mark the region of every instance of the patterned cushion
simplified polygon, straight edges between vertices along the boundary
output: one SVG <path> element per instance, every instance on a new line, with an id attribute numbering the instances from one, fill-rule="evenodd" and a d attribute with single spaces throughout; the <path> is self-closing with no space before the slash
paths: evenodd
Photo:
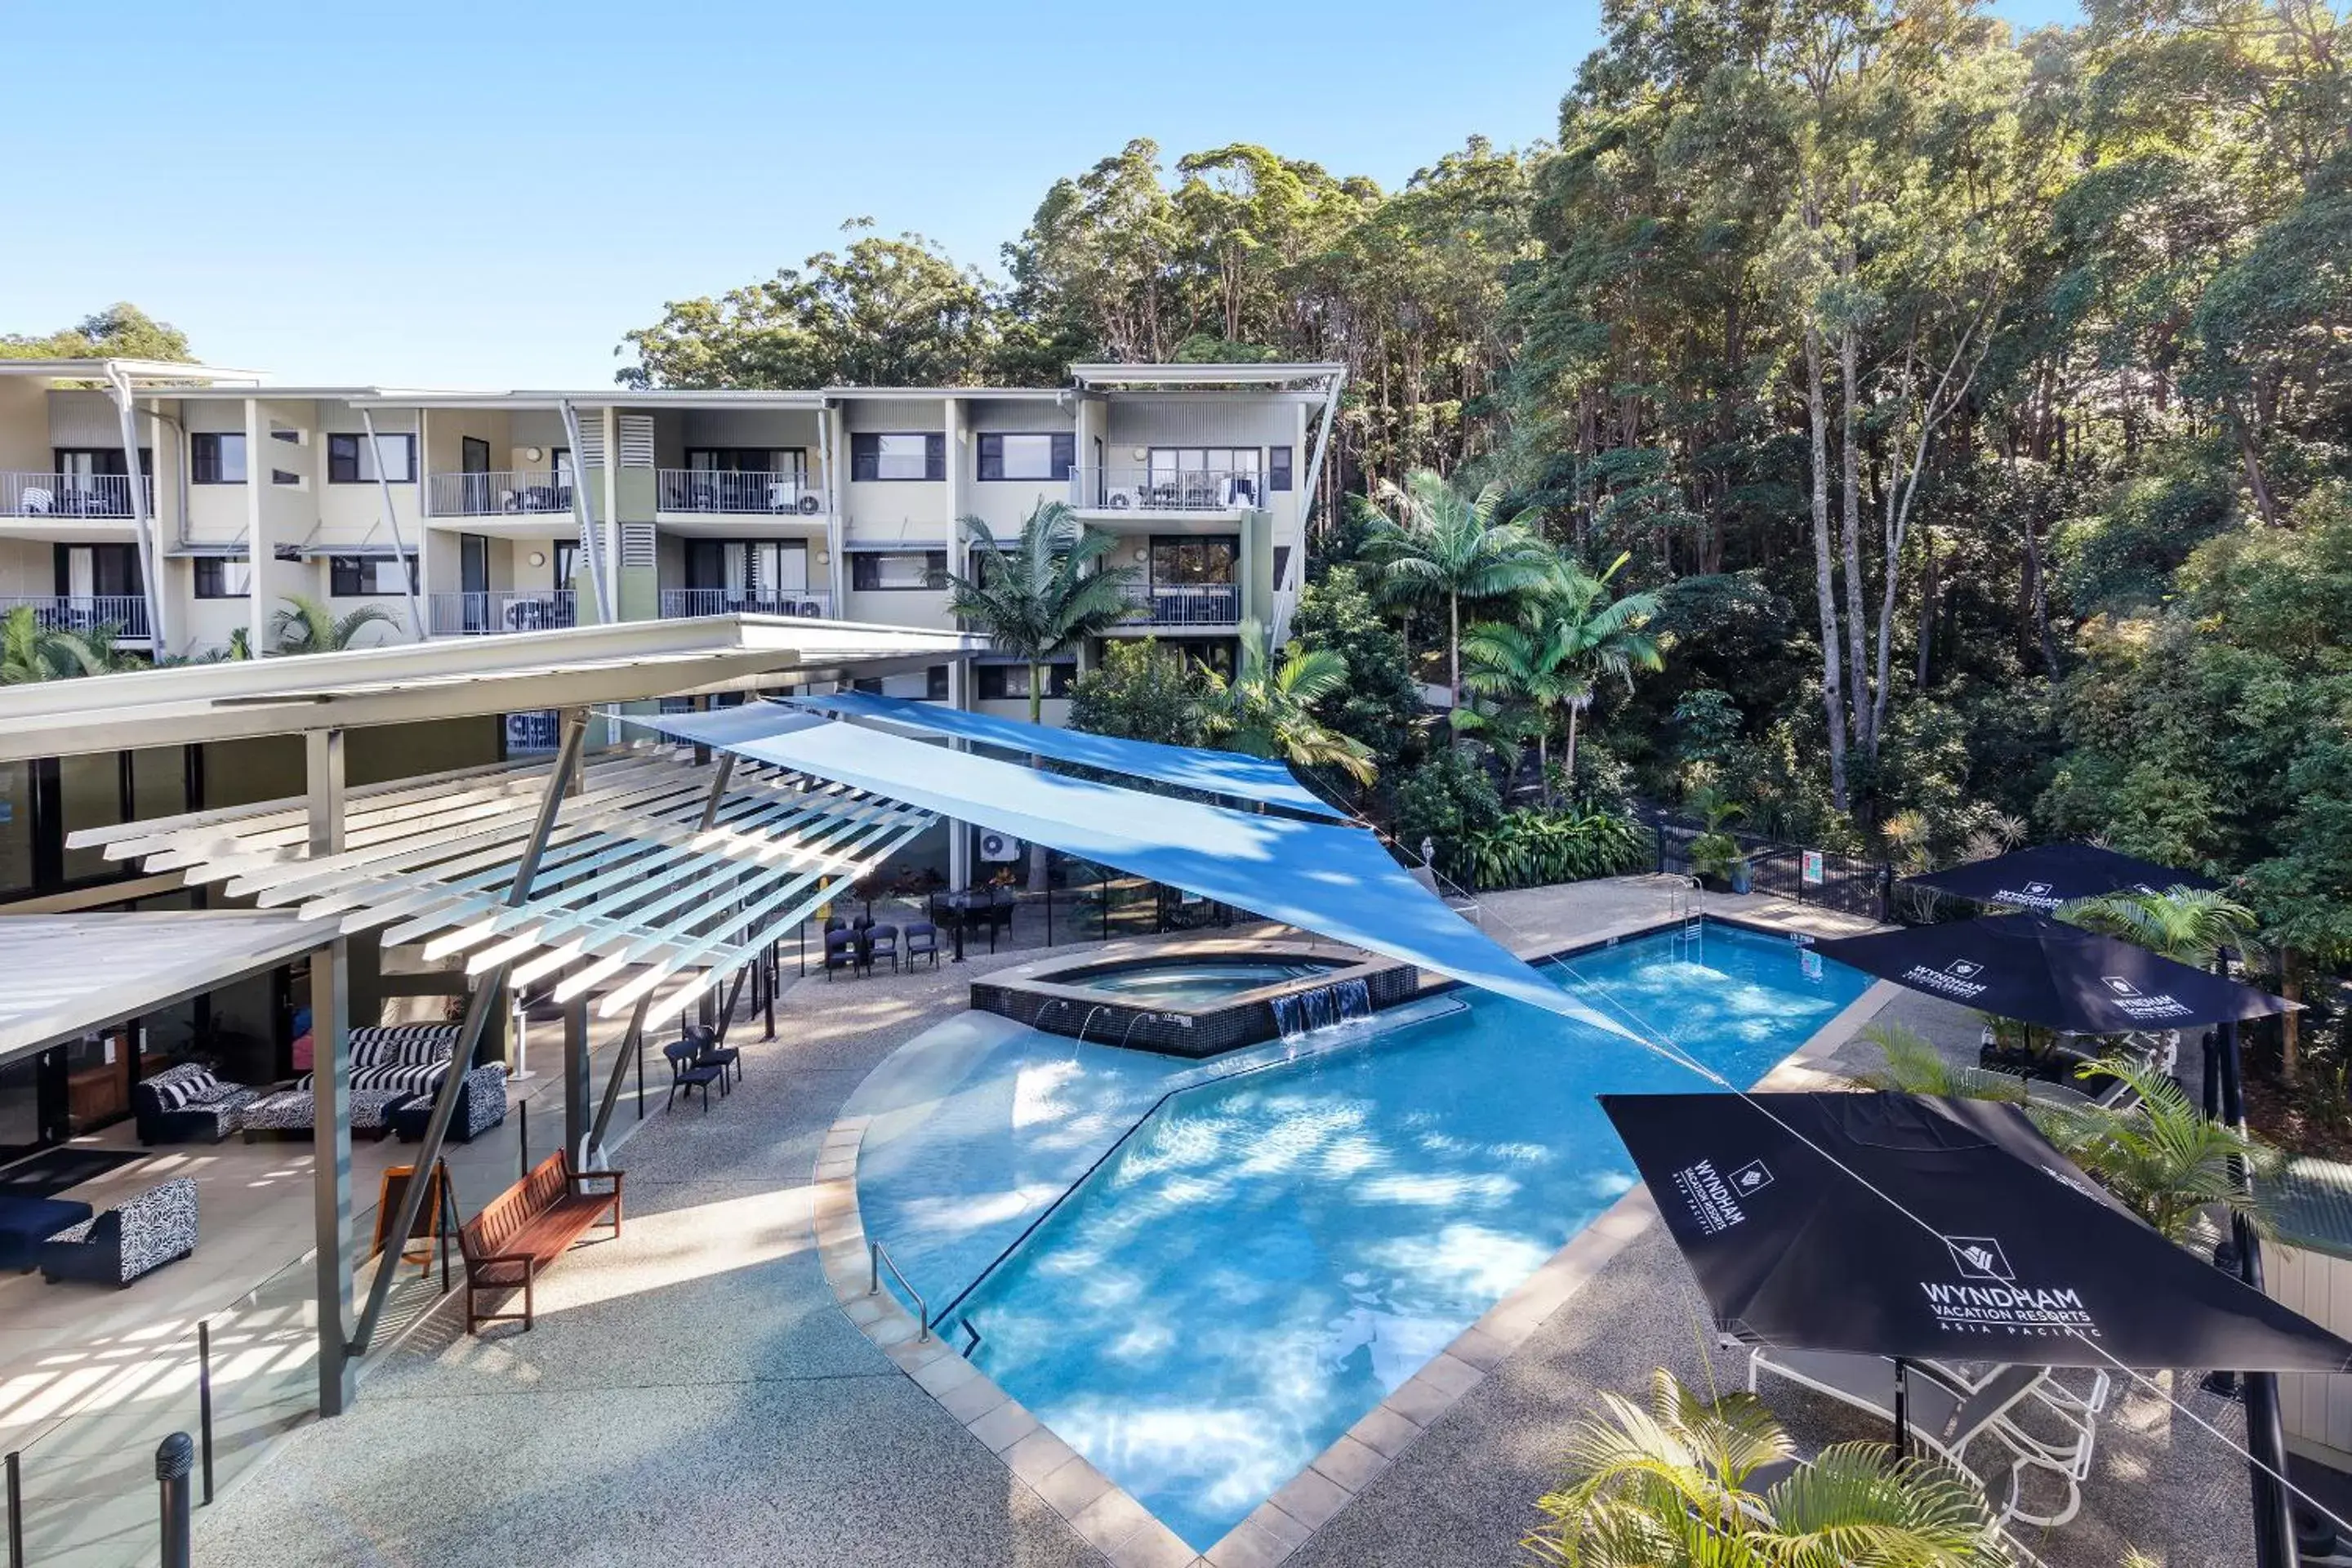
<path id="1" fill-rule="evenodd" d="M 364 1026 L 351 1030 L 351 1054 L 354 1068 L 391 1064 L 425 1064 L 451 1056 L 459 1034 L 459 1026 L 452 1025 Z"/>
<path id="2" fill-rule="evenodd" d="M 150 1093 L 160 1110 L 174 1112 L 224 1097 L 235 1087 L 222 1083 L 204 1063 L 190 1062 L 177 1065 L 143 1080 L 143 1086 Z"/>

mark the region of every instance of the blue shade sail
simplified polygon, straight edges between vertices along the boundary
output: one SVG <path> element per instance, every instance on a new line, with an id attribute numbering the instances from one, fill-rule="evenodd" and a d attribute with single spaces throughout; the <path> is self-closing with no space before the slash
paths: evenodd
<path id="1" fill-rule="evenodd" d="M 724 750 L 748 760 L 802 772 L 1061 850 L 1421 967 L 1633 1039 L 1628 1031 L 1575 999 L 1472 926 L 1412 878 L 1366 829 L 1225 808 L 987 759 L 770 704 L 753 704 L 706 713 L 635 720 L 677 739 Z"/>
<path id="2" fill-rule="evenodd" d="M 1103 736 L 950 708 L 940 704 L 852 691 L 786 700 L 794 707 L 851 718 L 881 721 L 944 736 L 1199 791 L 1257 802 L 1329 818 L 1343 818 L 1345 814 L 1313 794 L 1281 762 L 1234 752 Z"/>

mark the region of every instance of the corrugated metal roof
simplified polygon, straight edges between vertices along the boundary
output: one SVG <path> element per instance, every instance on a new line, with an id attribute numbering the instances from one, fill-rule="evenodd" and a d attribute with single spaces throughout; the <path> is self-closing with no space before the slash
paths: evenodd
<path id="1" fill-rule="evenodd" d="M 2292 1246 L 2352 1258 L 2352 1164 L 2298 1155 L 2291 1163 L 2276 1192 L 2280 1238 Z"/>

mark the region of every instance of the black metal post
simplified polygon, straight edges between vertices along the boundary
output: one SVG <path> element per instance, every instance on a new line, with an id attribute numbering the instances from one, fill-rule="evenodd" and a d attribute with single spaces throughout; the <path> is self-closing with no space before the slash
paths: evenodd
<path id="1" fill-rule="evenodd" d="M 1895 1387 L 1894 1405 L 1895 1445 L 1898 1459 L 1908 1458 L 1910 1453 L 1907 1390 L 1907 1365 L 1905 1358 L 1897 1357 L 1894 1359 Z"/>
<path id="2" fill-rule="evenodd" d="M 1045 899 L 1045 946 L 1049 949 L 1054 945 L 1053 935 L 1053 889 L 1049 875 Z"/>
<path id="3" fill-rule="evenodd" d="M 191 1503 L 189 1479 L 194 1464 L 194 1445 L 187 1434 L 175 1431 L 159 1444 L 155 1458 L 155 1473 L 159 1485 L 161 1568 L 190 1568 L 192 1558 Z"/>
<path id="4" fill-rule="evenodd" d="M 807 921 L 804 917 L 798 924 L 796 932 L 798 954 L 798 972 L 801 976 L 805 977 L 805 941 Z"/>
<path id="5" fill-rule="evenodd" d="M 25 1561 L 20 1452 L 11 1450 L 5 1457 L 5 1499 L 7 1516 L 8 1568 L 25 1568 Z"/>
<path id="6" fill-rule="evenodd" d="M 953 911 L 956 918 L 951 921 L 954 936 L 952 963 L 959 963 L 965 962 L 965 940 L 968 911 L 961 907 L 956 907 Z"/>
<path id="7" fill-rule="evenodd" d="M 772 942 L 768 946 L 766 956 L 767 970 L 763 979 L 762 995 L 764 1009 L 764 1040 L 772 1041 L 776 1038 L 775 1006 L 777 982 L 780 977 L 775 944 Z"/>
<path id="8" fill-rule="evenodd" d="M 1101 941 L 1108 942 L 1109 936 L 1109 900 L 1107 872 L 1098 878 L 1098 889 L 1102 910 L 1101 931 Z"/>
<path id="9" fill-rule="evenodd" d="M 1656 871 L 1663 875 L 1666 869 L 1666 838 L 1664 823 L 1662 819 L 1654 825 L 1654 831 L 1655 846 Z"/>
<path id="10" fill-rule="evenodd" d="M 528 1131 L 528 1100 L 517 1101 L 519 1159 L 519 1180 L 528 1179 L 530 1168 Z"/>
<path id="11" fill-rule="evenodd" d="M 635 1055 L 636 1118 L 641 1122 L 645 1116 L 646 1099 L 644 1080 L 645 1045 L 642 1029 L 637 1034 L 635 1049 Z"/>
<path id="12" fill-rule="evenodd" d="M 2284 1485 L 2285 1453 L 2275 1373 L 2242 1373 L 2239 1381 L 2245 1409 L 2257 1568 L 2294 1568 L 2294 1528 Z M 2242 1064 L 2237 1026 L 2232 1022 L 2221 1025 L 2218 1051 L 2222 1119 L 2242 1131 L 2244 1125 Z M 2243 1215 L 2233 1215 L 2231 1226 L 2241 1279 L 2259 1293 L 2263 1288 L 2259 1240 Z M 2234 1176 L 2242 1184 L 2248 1179 L 2241 1163 L 2232 1161 Z"/>
<path id="13" fill-rule="evenodd" d="M 214 1494 L 214 1405 L 209 1350 L 209 1325 L 207 1321 L 198 1324 L 199 1383 L 199 1427 L 203 1483 L 203 1503 L 208 1507 L 212 1502 Z"/>

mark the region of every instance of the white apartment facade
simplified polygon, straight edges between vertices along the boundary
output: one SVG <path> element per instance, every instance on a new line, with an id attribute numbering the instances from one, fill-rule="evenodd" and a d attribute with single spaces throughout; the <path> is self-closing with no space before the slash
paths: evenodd
<path id="1" fill-rule="evenodd" d="M 254 375 L 196 366 L 0 361 L 0 608 L 28 604 L 47 625 L 118 626 L 124 645 L 183 658 L 225 647 L 240 630 L 255 647 L 269 647 L 272 615 L 298 594 L 343 615 L 373 604 L 387 617 L 359 640 L 463 637 L 611 621 L 750 611 L 915 626 L 950 626 L 945 573 L 968 570 L 971 517 L 1007 537 L 1039 501 L 1062 500 L 1119 541 L 1111 561 L 1136 570 L 1135 615 L 1114 637 L 1154 636 L 1229 670 L 1244 635 L 1284 633 L 1305 572 L 1304 526 L 1342 384 L 1339 365 L 1075 365 L 1063 387 L 451 393 L 271 385 Z M 1026 668 L 988 661 L 890 679 L 890 692 L 1026 714 Z M 1048 672 L 1045 713 L 1059 721 L 1070 683 L 1098 647 Z"/>

